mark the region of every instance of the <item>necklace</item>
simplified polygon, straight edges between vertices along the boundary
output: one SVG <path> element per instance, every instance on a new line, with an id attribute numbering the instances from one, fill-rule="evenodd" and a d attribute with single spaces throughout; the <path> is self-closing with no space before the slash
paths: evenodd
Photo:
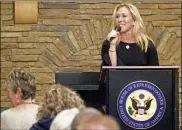
<path id="1" fill-rule="evenodd" d="M 24 101 L 19 103 L 20 105 L 23 104 L 36 104 L 36 102 L 34 101 Z"/>
<path id="2" fill-rule="evenodd" d="M 34 102 L 28 102 L 19 104 L 18 105 L 14 107 L 21 109 L 19 108 L 23 109 L 27 107 L 29 107 L 29 105 L 36 105 L 36 103 Z"/>
<path id="3" fill-rule="evenodd" d="M 32 102 L 27 102 L 25 103 L 20 103 L 19 106 L 26 105 L 27 105 L 30 104 L 28 105 L 33 104 L 37 104 L 33 102 L 31 103 Z"/>
<path id="4" fill-rule="evenodd" d="M 130 49 L 130 46 L 128 45 L 124 46 L 127 48 L 125 49 Z"/>
<path id="5" fill-rule="evenodd" d="M 24 103 L 20 103 L 23 104 L 37 104 L 34 102 L 26 102 Z"/>

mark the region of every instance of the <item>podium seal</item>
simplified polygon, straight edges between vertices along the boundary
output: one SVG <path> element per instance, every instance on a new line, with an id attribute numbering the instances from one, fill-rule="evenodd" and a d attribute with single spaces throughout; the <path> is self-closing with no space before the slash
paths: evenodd
<path id="1" fill-rule="evenodd" d="M 117 104 L 117 111 L 121 120 L 127 125 L 135 129 L 147 129 L 152 127 L 158 123 L 162 118 L 165 112 L 166 107 L 166 103 L 165 98 L 161 90 L 154 84 L 150 82 L 146 81 L 136 81 L 127 85 L 120 93 L 118 97 Z"/>

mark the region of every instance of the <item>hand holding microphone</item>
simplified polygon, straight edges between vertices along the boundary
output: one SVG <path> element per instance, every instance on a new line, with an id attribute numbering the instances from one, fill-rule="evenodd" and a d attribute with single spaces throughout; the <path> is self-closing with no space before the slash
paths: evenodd
<path id="1" fill-rule="evenodd" d="M 121 27 L 120 26 L 116 26 L 115 29 L 116 30 L 113 30 L 108 34 L 107 39 L 112 45 L 115 45 L 118 40 L 119 36 L 118 38 L 118 32 L 122 31 L 121 30 Z"/>

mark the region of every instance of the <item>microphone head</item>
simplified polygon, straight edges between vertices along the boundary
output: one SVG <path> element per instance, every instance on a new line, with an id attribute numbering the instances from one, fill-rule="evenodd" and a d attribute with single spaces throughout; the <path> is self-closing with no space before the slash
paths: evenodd
<path id="1" fill-rule="evenodd" d="M 121 27 L 120 26 L 116 26 L 115 29 L 118 33 L 119 32 L 121 31 Z"/>

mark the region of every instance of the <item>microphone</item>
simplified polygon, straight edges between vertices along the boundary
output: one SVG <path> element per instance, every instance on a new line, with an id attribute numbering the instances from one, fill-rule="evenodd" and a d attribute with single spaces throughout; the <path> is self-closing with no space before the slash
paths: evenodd
<path id="1" fill-rule="evenodd" d="M 116 26 L 115 29 L 116 32 L 120 32 L 121 31 L 121 27 L 120 26 Z M 116 37 L 111 37 L 109 41 L 110 42 Z"/>

